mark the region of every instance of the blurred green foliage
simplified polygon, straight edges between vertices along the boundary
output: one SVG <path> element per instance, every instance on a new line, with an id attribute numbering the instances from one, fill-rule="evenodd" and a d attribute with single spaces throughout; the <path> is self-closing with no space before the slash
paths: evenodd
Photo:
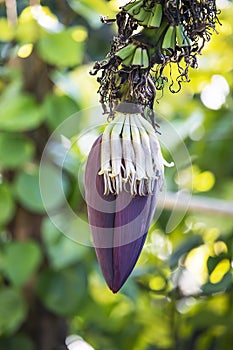
<path id="1" fill-rule="evenodd" d="M 232 260 L 233 248 L 233 218 L 204 213 L 187 213 L 177 227 L 170 234 L 165 231 L 170 214 L 169 210 L 164 210 L 158 221 L 152 225 L 146 245 L 134 272 L 120 293 L 114 296 L 108 291 L 100 272 L 93 249 L 75 243 L 58 231 L 46 215 L 40 194 L 38 169 L 44 147 L 52 132 L 71 115 L 98 102 L 96 81 L 88 73 L 95 59 L 104 59 L 115 27 L 100 24 L 99 15 L 113 16 L 124 1 L 91 0 L 41 1 L 41 7 L 30 7 L 27 0 L 18 2 L 18 15 L 17 24 L 8 20 L 4 2 L 0 3 L 0 223 L 0 349 L 29 350 L 41 349 L 45 350 L 64 349 L 65 334 L 74 333 L 81 335 L 97 350 L 173 350 L 227 350 L 232 348 L 233 298 Z M 184 167 L 178 179 L 175 169 L 166 171 L 169 190 L 188 189 L 209 198 L 233 199 L 233 120 L 232 116 L 233 66 L 233 6 L 227 1 L 219 1 L 223 6 L 220 18 L 219 35 L 215 34 L 201 56 L 199 70 L 191 72 L 191 83 L 185 85 L 179 94 L 171 95 L 168 91 L 155 109 L 169 120 L 179 133 L 191 156 L 193 177 L 189 177 L 189 170 Z M 83 154 L 77 148 L 71 155 L 64 171 L 64 183 L 66 195 L 72 208 L 85 216 L 86 208 L 80 193 L 75 172 Z M 48 168 L 48 176 L 54 180 L 51 202 L 59 203 L 60 199 L 57 190 L 60 185 L 56 172 Z M 81 113 L 79 130 L 90 127 L 94 121 L 83 118 Z M 179 145 L 169 140 L 169 149 L 179 153 Z M 213 76 L 217 76 L 219 84 L 213 84 Z M 59 165 L 59 154 L 55 155 L 55 163 Z M 97 123 L 98 116 L 93 117 Z"/>

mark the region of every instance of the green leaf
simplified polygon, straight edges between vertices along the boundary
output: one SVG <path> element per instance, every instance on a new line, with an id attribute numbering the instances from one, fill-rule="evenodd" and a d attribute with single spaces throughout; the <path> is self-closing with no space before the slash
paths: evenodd
<path id="1" fill-rule="evenodd" d="M 42 111 L 35 101 L 35 100 L 30 94 L 22 93 L 20 90 L 20 86 L 14 82 L 6 88 L 1 96 L 0 101 L 0 130 L 7 131 L 24 131 L 32 129 L 40 125 L 43 118 Z"/>
<path id="2" fill-rule="evenodd" d="M 44 213 L 45 211 L 42 200 L 40 192 L 39 183 L 39 173 L 37 167 L 30 172 L 20 172 L 16 178 L 14 186 L 16 196 L 20 203 L 27 209 L 33 212 L 40 213 Z"/>
<path id="3" fill-rule="evenodd" d="M 68 177 L 62 171 L 62 163 L 61 168 L 55 166 L 51 163 L 43 164 L 43 165 L 40 169 L 40 188 L 43 198 L 43 202 L 45 206 L 46 210 L 55 211 L 59 208 L 59 209 L 63 206 L 67 205 L 66 195 L 69 189 L 69 184 Z M 59 149 L 55 146 L 53 150 L 51 149 L 51 154 L 52 151 L 59 153 Z"/>
<path id="4" fill-rule="evenodd" d="M 26 138 L 22 136 L 17 134 L 7 133 L 0 133 L 0 165 L 4 168 L 15 168 L 23 165 L 31 159 L 33 155 L 34 151 L 34 147 L 33 143 Z"/>
<path id="5" fill-rule="evenodd" d="M 83 44 L 75 40 L 72 36 L 72 32 L 66 30 L 63 31 L 58 33 L 51 33 L 46 35 L 39 40 L 38 45 L 38 50 L 39 54 L 42 58 L 44 60 L 50 64 L 57 66 L 64 67 L 72 67 L 77 65 L 82 62 L 83 54 Z"/>
<path id="6" fill-rule="evenodd" d="M 227 272 L 225 275 L 219 283 L 213 284 L 209 282 L 202 286 L 201 288 L 204 294 L 211 295 L 213 294 L 222 292 L 223 294 L 228 288 L 232 287 L 233 283 L 233 280 L 231 271 Z"/>
<path id="7" fill-rule="evenodd" d="M 204 309 L 197 310 L 199 311 L 195 313 L 190 316 L 188 316 L 188 322 L 191 322 L 193 327 L 199 329 L 207 329 L 208 327 L 213 328 L 222 324 L 226 324 L 228 319 L 224 318 L 221 314 L 216 313 L 216 311 L 209 309 L 207 309 L 208 304 L 204 303 L 203 308 Z"/>
<path id="8" fill-rule="evenodd" d="M 224 259 L 228 257 L 227 254 L 222 254 L 219 256 L 210 256 L 207 261 L 207 266 L 209 275 L 211 274 L 219 263 L 220 262 Z"/>
<path id="9" fill-rule="evenodd" d="M 87 286 L 86 273 L 83 266 L 79 264 L 79 266 L 61 271 L 57 272 L 51 270 L 47 270 L 42 273 L 39 280 L 38 285 L 38 293 L 42 301 L 48 309 L 58 314 L 67 316 L 68 315 L 76 315 L 83 302 L 87 291 L 86 290 Z"/>
<path id="10" fill-rule="evenodd" d="M 19 292 L 11 288 L 5 288 L 0 290 L 0 335 L 9 335 L 15 332 L 21 325 L 26 318 L 27 312 L 26 306 L 22 297 Z"/>
<path id="11" fill-rule="evenodd" d="M 71 8 L 80 15 L 84 17 L 92 28 L 97 28 L 101 26 L 102 24 L 99 17 L 100 15 L 104 15 L 112 17 L 114 17 L 115 13 L 111 9 L 109 5 L 107 6 L 106 2 L 103 0 L 68 0 L 68 2 Z"/>
<path id="12" fill-rule="evenodd" d="M 18 334 L 14 336 L 13 337 L 0 339 L 0 349 L 15 350 L 15 349 L 20 350 L 35 350 L 34 344 L 33 343 L 31 339 L 27 336 L 23 334 Z"/>
<path id="13" fill-rule="evenodd" d="M 55 269 L 59 269 L 67 267 L 73 264 L 82 260 L 84 256 L 87 251 L 87 248 L 81 245 L 76 243 L 67 237 L 59 231 L 47 217 L 43 222 L 42 229 L 42 235 L 43 239 L 51 264 Z"/>
<path id="14" fill-rule="evenodd" d="M 45 101 L 43 106 L 44 112 L 45 113 L 47 117 L 46 122 L 52 132 L 54 130 L 69 117 L 78 111 L 78 106 L 72 99 L 67 96 L 64 95 L 60 96 L 53 94 L 49 94 L 51 95 L 48 95 Z"/>
<path id="15" fill-rule="evenodd" d="M 14 213 L 15 207 L 14 202 L 11 191 L 8 185 L 4 184 L 0 184 L 0 224 L 1 226 L 6 224 L 12 217 Z"/>
<path id="16" fill-rule="evenodd" d="M 21 12 L 19 17 L 18 19 L 18 23 L 16 29 L 16 39 L 21 42 L 24 43 L 35 43 L 38 39 L 41 33 L 40 27 L 35 17 L 35 11 L 33 15 L 33 13 L 32 8 L 28 6 Z"/>
<path id="17" fill-rule="evenodd" d="M 55 32 L 63 28 L 63 24 L 59 22 L 58 17 L 51 11 L 49 7 L 45 6 L 40 6 L 34 7 L 28 6 L 22 11 L 19 17 L 18 24 L 16 31 L 16 37 L 19 41 L 24 42 L 29 42 L 34 43 L 42 36 L 47 32 Z"/>
<path id="18" fill-rule="evenodd" d="M 7 42 L 12 40 L 14 36 L 14 29 L 7 19 L 5 18 L 0 18 L 0 41 Z"/>
<path id="19" fill-rule="evenodd" d="M 184 255 L 191 251 L 193 249 L 199 246 L 203 243 L 201 236 L 197 235 L 192 235 L 183 242 L 171 256 L 169 260 L 170 266 L 173 268 L 177 265 L 180 258 Z"/>
<path id="20" fill-rule="evenodd" d="M 39 177 L 39 172 L 38 168 L 34 168 L 29 172 L 20 172 L 16 178 L 14 186 L 15 192 L 17 198 L 24 207 L 33 212 L 40 213 L 44 213 L 45 209 L 44 202 L 45 202 L 47 210 L 55 210 L 64 204 L 66 200 L 64 193 L 66 194 L 69 188 L 68 178 L 56 167 L 51 164 L 47 164 L 41 171 L 42 175 L 43 176 Z M 41 195 L 41 187 L 43 191 L 43 202 Z"/>
<path id="21" fill-rule="evenodd" d="M 16 29 L 16 35 L 15 35 L 17 40 L 22 43 L 35 43 L 38 39 L 40 36 L 40 28 L 38 24 L 35 20 L 25 21 L 23 21 L 21 20 L 18 25 Z"/>
<path id="22" fill-rule="evenodd" d="M 39 266 L 42 258 L 41 252 L 39 247 L 37 243 L 32 241 L 18 242 L 14 241 L 9 243 L 5 246 L 5 252 L 3 266 L 3 270 L 5 274 L 9 279 L 14 286 L 20 287 L 24 285 L 33 275 Z"/>

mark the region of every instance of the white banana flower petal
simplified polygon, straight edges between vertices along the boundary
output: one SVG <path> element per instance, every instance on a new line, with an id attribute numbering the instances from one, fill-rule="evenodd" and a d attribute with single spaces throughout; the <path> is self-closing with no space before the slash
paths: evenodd
<path id="1" fill-rule="evenodd" d="M 116 118 L 105 128 L 102 139 L 101 148 L 101 168 L 98 175 L 104 175 L 104 194 L 108 195 L 109 193 L 118 194 L 124 190 L 130 192 L 133 197 L 137 195 L 144 196 L 153 193 L 157 180 L 160 188 L 164 185 L 164 165 L 170 167 L 175 164 L 169 163 L 163 158 L 161 151 L 160 146 L 156 132 L 150 123 L 139 114 L 129 114 L 118 112 Z"/>

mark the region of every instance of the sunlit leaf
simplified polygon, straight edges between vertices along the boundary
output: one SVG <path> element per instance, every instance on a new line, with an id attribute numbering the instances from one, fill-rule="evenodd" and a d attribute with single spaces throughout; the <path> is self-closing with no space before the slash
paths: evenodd
<path id="1" fill-rule="evenodd" d="M 78 65 L 82 61 L 83 53 L 83 48 L 82 43 L 78 42 L 74 39 L 69 31 L 63 31 L 58 33 L 54 33 L 48 34 L 41 38 L 38 43 L 38 51 L 40 55 L 44 60 L 50 64 L 63 67 L 72 67 Z"/>
<path id="2" fill-rule="evenodd" d="M 99 16 L 101 15 L 110 16 L 110 17 L 115 15 L 113 14 L 115 14 L 110 7 L 111 6 L 106 6 L 106 2 L 103 0 L 68 0 L 68 2 L 72 9 L 85 18 L 89 24 L 90 25 L 95 28 L 96 28 L 102 25 L 101 24 Z"/>
<path id="3" fill-rule="evenodd" d="M 5 42 L 12 40 L 14 36 L 14 29 L 6 18 L 0 18 L 0 41 L 7 41 Z"/>
<path id="4" fill-rule="evenodd" d="M 24 42 L 29 42 L 33 43 L 37 41 L 40 35 L 40 28 L 37 22 L 33 16 L 31 12 L 31 11 L 30 7 L 28 7 L 20 14 L 17 27 L 16 28 L 16 38 L 21 42 L 26 43 Z"/>
<path id="5" fill-rule="evenodd" d="M 91 67 L 87 65 L 82 65 L 76 69 L 71 72 L 54 72 L 52 78 L 54 82 L 57 87 L 71 98 L 79 102 L 79 104 L 82 108 L 86 108 L 86 106 L 95 105 L 98 103 L 98 97 L 97 93 L 92 93 L 96 91 L 98 87 L 95 79 L 86 73 L 90 71 Z M 80 86 L 80 81 L 82 83 Z M 89 113 L 86 111 L 87 115 Z"/>
<path id="6" fill-rule="evenodd" d="M 191 251 L 193 249 L 201 245 L 203 242 L 201 237 L 197 235 L 192 235 L 183 242 L 171 256 L 169 260 L 170 264 L 171 267 L 175 267 L 178 263 L 179 259 L 184 255 Z"/>

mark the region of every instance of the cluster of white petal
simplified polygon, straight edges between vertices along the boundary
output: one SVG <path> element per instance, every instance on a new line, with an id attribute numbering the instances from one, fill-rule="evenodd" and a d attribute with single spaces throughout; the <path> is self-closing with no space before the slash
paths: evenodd
<path id="1" fill-rule="evenodd" d="M 159 187 L 162 187 L 164 180 L 164 165 L 169 166 L 174 166 L 165 161 L 162 155 L 156 132 L 150 123 L 139 114 L 128 114 L 118 112 L 112 122 L 108 124 L 103 133 L 101 145 L 101 168 L 99 174 L 104 176 L 105 191 L 104 194 L 108 195 L 109 193 L 118 194 L 123 190 L 130 191 L 132 196 L 138 195 L 142 196 L 153 193 L 156 182 L 158 181 Z"/>

